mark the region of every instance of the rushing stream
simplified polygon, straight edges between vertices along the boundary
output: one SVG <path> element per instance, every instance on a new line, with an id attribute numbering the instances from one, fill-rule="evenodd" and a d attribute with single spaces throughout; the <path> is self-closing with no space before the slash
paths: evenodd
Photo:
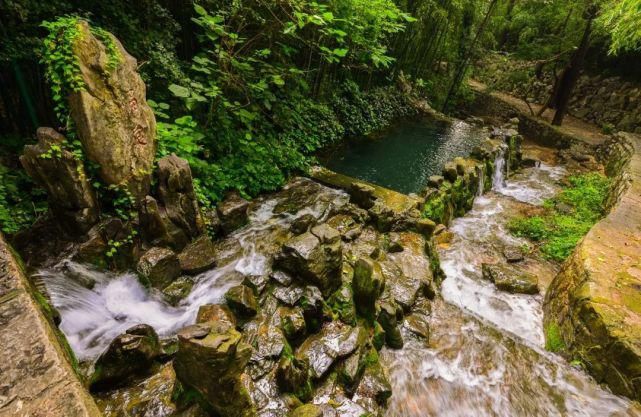
<path id="1" fill-rule="evenodd" d="M 387 417 L 462 416 L 606 416 L 641 415 L 640 411 L 630 401 L 608 393 L 582 372 L 543 348 L 541 295 L 514 295 L 495 290 L 494 285 L 481 279 L 481 264 L 501 256 L 504 247 L 522 247 L 526 242 L 511 236 L 506 230 L 508 215 L 529 206 L 538 205 L 557 191 L 557 180 L 565 175 L 563 168 L 544 165 L 524 170 L 508 180 L 502 174 L 503 160 L 499 158 L 491 192 L 477 198 L 471 212 L 451 224 L 452 240 L 440 249 L 442 267 L 447 276 L 442 285 L 442 299 L 435 300 L 430 321 L 430 342 L 415 339 L 407 332 L 405 348 L 395 351 L 384 349 L 382 359 L 389 367 L 393 393 Z M 161 336 L 169 336 L 184 325 L 193 323 L 199 305 L 221 301 L 227 289 L 241 281 L 243 275 L 265 275 L 271 270 L 270 259 L 280 246 L 285 232 L 295 217 L 308 213 L 323 221 L 331 208 L 345 205 L 349 199 L 344 192 L 329 189 L 309 180 L 300 179 L 273 196 L 256 200 L 250 208 L 250 224 L 227 239 L 219 242 L 217 268 L 197 276 L 191 294 L 176 307 L 166 304 L 160 295 L 141 286 L 134 274 L 115 275 L 95 271 L 69 261 L 39 274 L 62 317 L 61 328 L 79 359 L 92 359 L 101 353 L 114 337 L 133 325 L 143 323 L 153 326 Z M 539 260 L 526 260 L 523 267 L 538 275 L 544 287 L 554 275 L 558 266 Z"/>
<path id="2" fill-rule="evenodd" d="M 541 296 L 511 294 L 496 290 L 494 285 L 481 277 L 481 263 L 502 256 L 501 249 L 507 246 L 522 246 L 525 242 L 510 235 L 506 230 L 507 215 L 522 203 L 539 205 L 557 190 L 556 181 L 564 175 L 564 168 L 545 166 L 527 169 L 506 182 L 499 159 L 493 181 L 493 191 L 476 199 L 473 209 L 465 216 L 454 221 L 450 229 L 454 234 L 451 244 L 440 250 L 441 263 L 446 276 L 442 286 L 442 299 L 435 303 L 430 323 L 430 343 L 413 339 L 400 351 L 385 350 L 383 358 L 388 365 L 394 391 L 387 417 L 413 417 L 436 416 L 456 417 L 481 416 L 641 416 L 641 409 L 628 400 L 611 394 L 600 387 L 589 377 L 557 356 L 544 350 L 543 343 Z M 526 260 L 526 266 L 544 282 L 554 276 L 555 268 L 543 261 L 528 266 Z"/>

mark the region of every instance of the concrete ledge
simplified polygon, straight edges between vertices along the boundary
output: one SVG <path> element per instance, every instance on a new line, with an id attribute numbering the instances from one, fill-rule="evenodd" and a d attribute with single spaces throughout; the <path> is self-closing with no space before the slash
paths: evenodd
<path id="1" fill-rule="evenodd" d="M 562 350 L 571 359 L 580 361 L 598 382 L 607 384 L 614 393 L 641 400 L 641 138 L 629 134 L 620 136 L 621 144 L 620 149 L 631 151 L 630 142 L 634 147 L 634 154 L 626 170 L 615 175 L 631 179 L 628 187 L 615 186 L 612 193 L 620 193 L 620 198 L 606 218 L 595 225 L 578 246 L 550 285 L 544 301 L 544 324 L 549 341 L 552 332 L 561 337 L 563 343 Z"/>
<path id="2" fill-rule="evenodd" d="M 309 174 L 311 178 L 321 183 L 333 188 L 342 189 L 349 192 L 353 184 L 366 185 L 373 188 L 373 196 L 377 199 L 381 200 L 385 206 L 391 209 L 395 215 L 402 215 L 413 209 L 418 209 L 422 202 L 421 200 L 374 184 L 358 179 L 337 173 L 321 166 L 316 166 L 311 169 Z"/>
<path id="3" fill-rule="evenodd" d="M 81 384 L 68 359 L 68 354 L 60 343 L 55 331 L 42 311 L 40 303 L 26 278 L 19 262 L 9 246 L 0 234 L 0 359 L 0 417 L 97 417 L 101 415 L 93 400 Z"/>

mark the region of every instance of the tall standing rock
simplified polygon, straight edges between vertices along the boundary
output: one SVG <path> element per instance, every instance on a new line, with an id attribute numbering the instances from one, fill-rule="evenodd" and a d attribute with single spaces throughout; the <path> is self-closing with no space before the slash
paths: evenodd
<path id="1" fill-rule="evenodd" d="M 158 190 L 161 202 L 163 203 L 168 216 L 171 221 L 183 230 L 192 238 L 200 235 L 203 230 L 203 221 L 200 212 L 197 199 L 194 188 L 191 170 L 187 161 L 173 154 L 163 158 L 158 161 Z"/>
<path id="2" fill-rule="evenodd" d="M 72 93 L 69 98 L 71 116 L 74 120 L 78 135 L 88 158 L 100 166 L 100 176 L 108 184 L 124 184 L 139 202 L 149 191 L 155 152 L 156 121 L 153 112 L 145 101 L 146 95 L 145 85 L 137 71 L 137 61 L 128 53 L 114 36 L 108 34 L 111 43 L 115 48 L 116 56 L 110 55 L 107 46 L 93 34 L 87 22 L 79 21 L 80 35 L 72 48 L 77 58 L 85 88 L 80 91 Z M 114 68 L 113 62 L 116 57 L 118 61 Z"/>
<path id="3" fill-rule="evenodd" d="M 62 145 L 66 138 L 51 128 L 39 128 L 37 132 L 38 144 L 25 146 L 24 153 L 20 158 L 22 165 L 35 182 L 45 188 L 48 194 L 49 206 L 53 214 L 60 223 L 64 231 L 73 235 L 80 235 L 87 232 L 99 219 L 99 211 L 94 191 L 85 173 L 84 165 L 70 152 L 64 149 Z"/>

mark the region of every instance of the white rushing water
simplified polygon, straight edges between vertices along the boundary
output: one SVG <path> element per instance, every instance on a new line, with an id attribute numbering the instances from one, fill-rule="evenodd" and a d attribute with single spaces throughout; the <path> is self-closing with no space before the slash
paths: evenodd
<path id="1" fill-rule="evenodd" d="M 436 301 L 430 321 L 430 343 L 406 335 L 406 346 L 400 351 L 384 350 L 382 358 L 390 368 L 390 376 L 394 391 L 386 417 L 414 417 L 437 416 L 453 417 L 508 416 L 530 417 L 539 416 L 641 416 L 641 411 L 629 400 L 611 394 L 597 385 L 591 378 L 559 357 L 543 350 L 542 296 L 511 294 L 497 290 L 492 283 L 482 279 L 481 264 L 502 257 L 502 247 L 519 247 L 527 242 L 510 235 L 506 228 L 507 215 L 519 202 L 539 205 L 558 190 L 557 181 L 566 174 L 563 168 L 544 165 L 524 170 L 507 181 L 505 161 L 500 156 L 495 163 L 492 192 L 476 198 L 473 209 L 466 216 L 454 220 L 450 229 L 455 235 L 448 247 L 440 250 L 441 265 L 446 275 L 441 291 L 443 300 Z"/>
<path id="2" fill-rule="evenodd" d="M 167 304 L 158 291 L 148 289 L 140 284 L 135 274 L 129 273 L 119 275 L 94 270 L 67 260 L 54 268 L 39 271 L 36 277 L 44 283 L 54 305 L 61 312 L 62 321 L 60 325 L 78 359 L 85 360 L 97 357 L 115 337 L 134 325 L 144 323 L 151 325 L 161 337 L 171 336 L 180 328 L 193 323 L 199 307 L 204 304 L 221 302 L 228 289 L 240 283 L 245 275 L 262 275 L 271 272 L 270 258 L 278 247 L 273 237 L 289 227 L 293 219 L 308 213 L 320 219 L 328 216 L 330 206 L 347 204 L 348 198 L 344 192 L 330 189 L 307 180 L 301 180 L 291 188 L 287 188 L 281 193 L 256 203 L 251 210 L 249 225 L 230 236 L 221 250 L 229 255 L 230 261 L 219 267 L 205 272 L 195 277 L 195 283 L 189 295 L 176 307 Z M 302 194 L 295 197 L 304 200 L 300 210 L 293 213 L 285 212 L 274 213 L 280 203 L 292 197 L 287 192 Z M 86 285 L 87 281 L 95 281 L 94 286 Z M 303 187 L 295 187 L 302 182 Z"/>

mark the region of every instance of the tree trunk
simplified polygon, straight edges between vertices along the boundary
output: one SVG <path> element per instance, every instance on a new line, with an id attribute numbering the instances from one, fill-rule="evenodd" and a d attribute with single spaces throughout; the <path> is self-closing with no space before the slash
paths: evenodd
<path id="1" fill-rule="evenodd" d="M 510 29 L 506 26 L 503 30 L 501 35 L 501 39 L 498 50 L 502 50 L 508 42 L 510 35 Z M 506 25 L 511 23 L 512 19 L 513 11 L 517 0 L 509 0 L 506 12 Z"/>
<path id="2" fill-rule="evenodd" d="M 590 45 L 592 30 L 592 24 L 596 13 L 589 10 L 586 25 L 580 45 L 565 69 L 561 77 L 556 95 L 555 105 L 556 111 L 552 123 L 554 125 L 560 126 L 567 112 L 570 99 L 575 86 L 581 72 L 586 55 Z"/>

